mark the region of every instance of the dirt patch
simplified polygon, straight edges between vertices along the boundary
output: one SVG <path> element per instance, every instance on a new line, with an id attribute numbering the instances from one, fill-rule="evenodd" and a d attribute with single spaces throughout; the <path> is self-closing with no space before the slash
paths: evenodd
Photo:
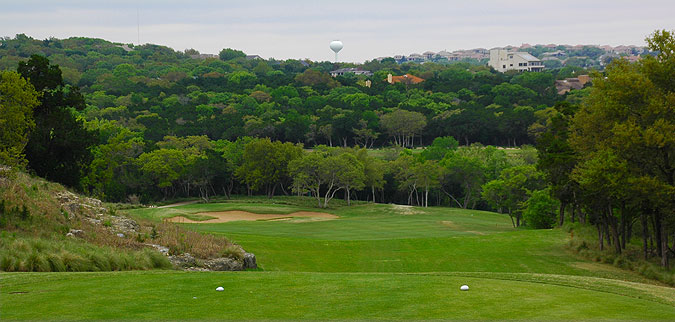
<path id="1" fill-rule="evenodd" d="M 181 216 L 174 217 L 167 219 L 169 221 L 183 223 L 221 223 L 235 221 L 249 221 L 272 220 L 282 220 L 297 217 L 310 218 L 314 220 L 329 220 L 339 218 L 338 216 L 332 214 L 316 212 L 302 211 L 286 214 L 259 214 L 243 211 L 236 210 L 234 211 L 212 212 L 205 212 L 196 214 L 215 218 L 209 220 L 199 221 L 191 220 Z"/>
<path id="2" fill-rule="evenodd" d="M 455 229 L 459 229 L 459 226 L 454 223 L 451 221 L 440 221 L 441 225 L 445 226 L 449 228 Z"/>
<path id="3" fill-rule="evenodd" d="M 416 210 L 413 206 L 403 205 L 392 204 L 391 207 L 392 205 L 393 210 L 403 215 L 412 215 L 424 213 L 422 211 Z"/>

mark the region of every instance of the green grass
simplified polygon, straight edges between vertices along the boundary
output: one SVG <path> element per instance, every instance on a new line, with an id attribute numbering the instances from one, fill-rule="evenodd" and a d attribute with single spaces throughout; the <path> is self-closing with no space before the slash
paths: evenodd
<path id="1" fill-rule="evenodd" d="M 401 319 L 562 319 L 567 320 L 590 319 L 672 319 L 675 314 L 673 306 L 645 295 L 640 291 L 626 286 L 630 293 L 608 292 L 600 289 L 607 282 L 601 279 L 585 278 L 584 283 L 596 286 L 596 289 L 547 283 L 486 277 L 473 277 L 456 274 L 311 273 L 275 272 L 192 273 L 155 271 L 147 272 L 56 274 L 3 274 L 3 319 L 24 319 L 52 317 L 62 319 L 196 319 Z M 470 292 L 460 292 L 458 288 L 463 284 L 471 285 Z M 215 292 L 216 286 L 224 286 L 225 292 Z"/>
<path id="2" fill-rule="evenodd" d="M 507 216 L 494 213 L 446 208 L 412 208 L 389 205 L 362 205 L 348 207 L 337 206 L 325 211 L 341 217 L 335 220 L 315 221 L 243 221 L 218 224 L 185 224 L 190 229 L 229 237 L 257 256 L 261 271 L 241 272 L 180 272 L 170 271 L 58 274 L 40 273 L 22 274 L 8 273 L 1 275 L 2 319 L 41 319 L 47 316 L 62 319 L 318 319 L 525 319 L 552 320 L 619 319 L 641 320 L 648 319 L 675 320 L 675 290 L 630 272 L 608 265 L 582 260 L 564 248 L 571 236 L 563 230 L 535 230 L 513 229 Z M 306 207 L 306 197 L 295 203 L 291 198 L 275 204 L 261 203 L 262 199 L 243 199 L 216 204 L 196 204 L 164 209 L 135 209 L 126 211 L 132 216 L 151 220 L 210 211 L 243 210 L 258 213 L 290 213 L 301 210 L 324 211 Z M 469 284 L 470 292 L 458 291 L 461 284 Z M 225 292 L 215 292 L 216 286 L 224 286 Z"/>
<path id="3" fill-rule="evenodd" d="M 170 208 L 140 208 L 127 210 L 127 212 L 137 218 L 159 220 L 179 216 L 183 216 L 190 219 L 197 220 L 207 220 L 206 216 L 196 214 L 205 212 L 228 211 L 236 210 L 245 211 L 262 214 L 286 214 L 299 211 L 318 211 L 310 206 L 291 205 L 285 204 L 281 199 L 278 204 L 270 204 L 272 203 L 260 204 L 247 200 L 231 200 L 226 202 L 216 203 L 198 203 Z"/>

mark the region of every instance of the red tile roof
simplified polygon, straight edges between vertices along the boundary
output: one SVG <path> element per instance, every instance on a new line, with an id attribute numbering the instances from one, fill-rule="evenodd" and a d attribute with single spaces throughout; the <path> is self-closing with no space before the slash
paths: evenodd
<path id="1" fill-rule="evenodd" d="M 426 80 L 419 77 L 413 75 L 407 74 L 406 75 L 400 76 L 392 76 L 392 84 L 395 83 L 401 82 L 411 84 L 417 84 L 422 82 Z"/>

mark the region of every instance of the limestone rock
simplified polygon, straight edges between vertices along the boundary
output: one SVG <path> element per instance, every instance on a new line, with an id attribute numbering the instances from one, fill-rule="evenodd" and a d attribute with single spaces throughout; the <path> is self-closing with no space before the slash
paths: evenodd
<path id="1" fill-rule="evenodd" d="M 174 255 L 168 256 L 169 261 L 175 266 L 179 268 L 188 268 L 197 266 L 197 262 L 195 258 L 190 254 L 188 253 L 183 253 L 185 254 L 178 255 Z"/>
<path id="2" fill-rule="evenodd" d="M 209 269 L 215 271 L 240 271 L 244 269 L 243 263 L 234 259 L 230 258 L 215 258 L 217 259 L 212 259 L 204 261 L 204 266 Z"/>
<path id="3" fill-rule="evenodd" d="M 150 246 L 154 248 L 161 253 L 168 256 L 169 248 L 161 245 L 155 244 L 146 244 L 144 245 Z"/>
<path id="4" fill-rule="evenodd" d="M 255 269 L 257 268 L 257 264 L 255 255 L 252 253 L 245 252 L 244 255 L 243 264 L 243 268 L 246 269 Z"/>
<path id="5" fill-rule="evenodd" d="M 76 237 L 83 238 L 84 236 L 84 232 L 83 230 L 75 229 L 70 229 L 69 233 L 66 234 L 66 236 L 72 237 Z"/>
<path id="6" fill-rule="evenodd" d="M 137 222 L 131 219 L 125 217 L 119 216 L 111 216 L 112 226 L 113 230 L 118 231 L 129 234 L 138 232 L 140 227 Z"/>

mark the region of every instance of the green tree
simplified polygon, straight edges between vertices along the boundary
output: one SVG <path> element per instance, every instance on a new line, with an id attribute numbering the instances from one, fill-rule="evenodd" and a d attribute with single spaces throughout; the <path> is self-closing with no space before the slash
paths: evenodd
<path id="1" fill-rule="evenodd" d="M 554 82 L 555 80 L 553 76 L 550 72 L 525 72 L 516 76 L 511 79 L 511 83 L 520 85 L 530 89 L 542 96 L 549 96 L 555 94 L 554 89 L 555 89 Z"/>
<path id="2" fill-rule="evenodd" d="M 351 205 L 351 189 L 359 190 L 364 188 L 365 184 L 364 181 L 366 180 L 363 163 L 359 161 L 355 155 L 351 153 L 342 153 L 334 157 L 328 158 L 328 162 L 326 165 L 330 167 L 334 167 L 337 171 L 337 178 L 336 182 L 339 189 L 343 189 L 345 193 L 348 206 Z"/>
<path id="3" fill-rule="evenodd" d="M 337 192 L 341 190 L 345 191 L 347 201 L 350 202 L 349 194 L 349 190 L 354 189 L 361 189 L 364 185 L 364 169 L 363 165 L 353 154 L 344 152 L 336 155 L 332 155 L 326 151 L 316 151 L 304 155 L 299 158 L 294 160 L 289 163 L 289 172 L 293 178 L 293 186 L 295 191 L 299 193 L 308 191 L 312 193 L 317 200 L 319 207 L 326 208 Z M 323 205 L 321 202 L 321 192 L 322 186 L 326 188 L 323 197 Z"/>
<path id="4" fill-rule="evenodd" d="M 19 63 L 18 72 L 32 83 L 36 90 L 41 93 L 40 104 L 34 109 L 35 128 L 31 133 L 25 149 L 29 167 L 40 176 L 76 188 L 80 183 L 81 177 L 85 174 L 92 157 L 90 150 L 91 146 L 96 142 L 96 133 L 85 128 L 83 120 L 79 119 L 71 109 L 82 110 L 85 106 L 84 99 L 76 87 L 64 86 L 60 70 L 57 65 L 50 65 L 49 60 L 43 56 L 33 55 L 28 61 Z"/>
<path id="5" fill-rule="evenodd" d="M 175 193 L 175 189 L 174 185 L 177 184 L 185 168 L 186 162 L 185 156 L 182 151 L 175 149 L 159 149 L 151 152 L 147 152 L 140 155 L 137 160 L 137 164 L 144 175 L 151 183 L 162 190 L 165 200 L 171 192 Z"/>
<path id="6" fill-rule="evenodd" d="M 556 208 L 558 208 L 558 201 L 552 198 L 548 189 L 544 189 L 531 192 L 529 197 L 525 203 L 525 208 L 523 212 L 523 218 L 527 226 L 536 229 L 545 229 L 552 228 L 555 224 L 556 220 L 555 216 Z"/>
<path id="7" fill-rule="evenodd" d="M 407 204 L 412 206 L 414 200 L 418 206 L 420 204 L 419 195 L 417 188 L 418 184 L 415 169 L 416 161 L 409 152 L 407 153 L 403 153 L 395 160 L 391 164 L 394 177 L 398 183 L 398 190 L 407 192 Z"/>
<path id="8" fill-rule="evenodd" d="M 500 209 L 505 209 L 512 221 L 514 227 L 521 226 L 522 212 L 530 192 L 542 188 L 541 173 L 537 172 L 535 167 L 531 165 L 524 166 L 517 166 L 505 169 L 500 173 L 499 178 L 491 181 L 482 186 L 482 197 L 490 203 L 494 207 Z"/>
<path id="9" fill-rule="evenodd" d="M 237 169 L 243 165 L 244 160 L 243 156 L 246 145 L 253 141 L 252 137 L 239 137 L 235 142 L 223 141 L 217 141 L 215 149 L 220 152 L 226 163 L 224 173 L 228 176 L 227 183 L 223 188 L 225 196 L 230 199 L 235 182 L 236 175 L 235 174 Z"/>
<path id="10" fill-rule="evenodd" d="M 570 177 L 570 173 L 577 163 L 577 156 L 575 152 L 569 144 L 569 123 L 577 107 L 564 102 L 556 104 L 555 109 L 556 111 L 549 120 L 548 128 L 539 137 L 537 141 L 538 159 L 537 168 L 544 173 L 546 179 L 551 185 L 552 194 L 560 201 L 559 216 L 558 224 L 562 226 L 565 217 L 564 212 L 567 205 L 576 201 L 574 197 L 576 193 L 577 185 Z"/>
<path id="11" fill-rule="evenodd" d="M 222 49 L 219 53 L 219 58 L 223 61 L 228 61 L 237 58 L 244 57 L 247 55 L 242 51 L 229 48 L 224 48 L 226 49 Z"/>
<path id="12" fill-rule="evenodd" d="M 630 176 L 630 171 L 629 166 L 626 160 L 620 158 L 610 149 L 603 149 L 593 153 L 573 170 L 572 176 L 579 184 L 582 192 L 585 194 L 589 208 L 593 210 L 599 218 L 597 221 L 598 227 L 605 231 L 609 229 L 616 254 L 621 254 L 622 250 L 622 246 L 620 240 L 619 219 L 616 212 L 617 206 L 626 201 L 629 197 L 633 188 Z"/>
<path id="13" fill-rule="evenodd" d="M 414 147 L 414 135 L 419 135 L 425 127 L 427 122 L 423 114 L 419 113 L 400 109 L 397 109 L 392 112 L 382 115 L 380 123 L 385 130 L 394 140 L 394 144 L 404 147 Z"/>
<path id="14" fill-rule="evenodd" d="M 23 152 L 28 140 L 28 133 L 35 125 L 33 118 L 33 108 L 39 104 L 38 99 L 38 94 L 32 85 L 15 72 L 3 71 L 0 74 L 0 164 L 15 166 L 25 165 L 25 161 Z"/>
<path id="15" fill-rule="evenodd" d="M 529 89 L 517 84 L 503 83 L 492 88 L 491 92 L 494 96 L 494 103 L 504 107 L 510 107 L 514 105 L 530 105 L 532 101 L 537 95 L 533 90 Z"/>
<path id="16" fill-rule="evenodd" d="M 441 169 L 437 161 L 433 160 L 425 160 L 415 165 L 414 170 L 416 180 L 421 188 L 423 189 L 424 196 L 422 202 L 423 207 L 428 207 L 428 200 L 430 189 L 438 187 L 440 182 L 439 179 L 441 173 Z"/>
<path id="17" fill-rule="evenodd" d="M 136 158 L 142 154 L 146 143 L 138 136 L 127 129 L 123 129 L 112 138 L 110 138 L 106 144 L 100 144 L 92 149 L 93 157 L 85 182 L 86 184 L 85 188 L 92 193 L 102 199 L 112 201 L 118 201 L 123 200 L 127 197 L 129 190 L 134 188 L 139 185 L 138 180 L 134 177 L 137 173 L 137 169 Z"/>
<path id="18" fill-rule="evenodd" d="M 466 209 L 480 197 L 481 186 L 485 180 L 485 170 L 481 160 L 475 157 L 467 156 L 456 153 L 447 153 L 440 163 L 444 169 L 441 190 L 457 204 L 461 208 Z M 454 197 L 459 194 L 464 197 Z"/>
<path id="19" fill-rule="evenodd" d="M 290 162 L 288 166 L 289 173 L 293 178 L 293 190 L 299 194 L 309 191 L 317 200 L 318 207 L 322 207 L 321 198 L 321 187 L 326 183 L 328 190 L 326 193 L 326 199 L 331 193 L 334 186 L 333 177 L 328 177 L 324 171 L 326 169 L 323 164 L 326 158 L 326 153 L 315 151 L 304 155 L 301 157 Z M 326 200 L 325 205 L 329 202 Z"/>
<path id="20" fill-rule="evenodd" d="M 288 164 L 293 160 L 299 158 L 302 154 L 302 149 L 300 145 L 295 145 L 291 143 L 282 143 L 278 141 L 272 142 L 269 138 L 253 140 L 245 146 L 243 156 L 243 163 L 236 171 L 236 176 L 245 183 L 252 190 L 263 189 L 268 197 L 274 196 L 277 186 L 281 185 L 284 190 L 284 182 L 290 180 L 288 173 Z"/>
<path id="21" fill-rule="evenodd" d="M 295 81 L 302 85 L 315 87 L 318 90 L 332 89 L 340 84 L 332 78 L 329 74 L 311 68 L 306 70 L 302 73 L 295 76 Z"/>
<path id="22" fill-rule="evenodd" d="M 438 137 L 433 140 L 431 145 L 427 147 L 422 151 L 421 156 L 424 160 L 441 160 L 448 152 L 456 150 L 459 144 L 457 140 L 452 137 Z"/>
<path id="23" fill-rule="evenodd" d="M 649 56 L 637 63 L 632 64 L 624 60 L 615 60 L 607 68 L 604 77 L 595 74 L 590 94 L 573 119 L 570 144 L 580 157 L 578 180 L 588 180 L 581 184 L 591 191 L 599 191 L 595 184 L 603 184 L 609 180 L 590 180 L 586 176 L 603 167 L 613 169 L 626 167 L 627 186 L 616 185 L 617 189 L 608 201 L 614 200 L 606 209 L 607 214 L 621 208 L 617 201 L 629 203 L 636 197 L 649 202 L 648 212 L 654 224 L 655 237 L 663 267 L 669 267 L 668 237 L 674 229 L 669 224 L 675 216 L 675 148 L 675 83 L 672 76 L 675 71 L 675 33 L 663 30 L 656 32 L 646 39 L 650 49 L 660 53 L 655 57 Z M 629 193 L 632 189 L 638 189 L 637 193 Z M 612 163 L 607 163 L 611 160 L 602 156 L 611 156 Z M 606 218 L 612 220 L 612 215 Z"/>
<path id="24" fill-rule="evenodd" d="M 364 148 L 354 150 L 354 153 L 358 159 L 364 166 L 364 185 L 371 188 L 372 200 L 376 202 L 375 190 L 384 188 L 385 181 L 384 176 L 386 169 L 385 161 L 373 157 L 368 154 L 368 150 Z"/>

